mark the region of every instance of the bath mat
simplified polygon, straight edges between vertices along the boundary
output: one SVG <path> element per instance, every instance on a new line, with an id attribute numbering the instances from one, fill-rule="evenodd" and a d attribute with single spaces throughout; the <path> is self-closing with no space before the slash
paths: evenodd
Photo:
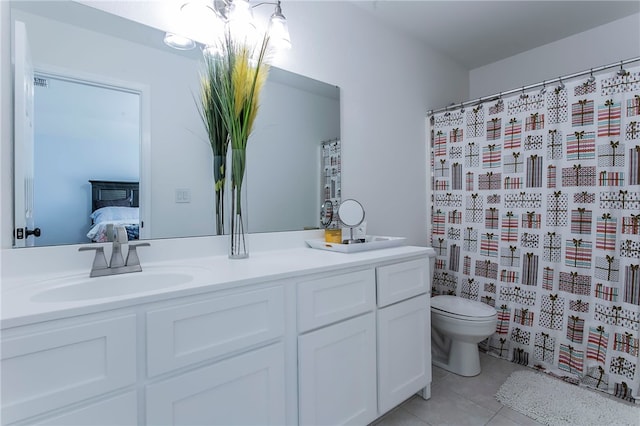
<path id="1" fill-rule="evenodd" d="M 629 425 L 636 426 L 640 425 L 640 407 L 629 406 L 575 385 L 569 384 L 541 373 L 532 371 L 518 371 L 511 374 L 500 388 L 496 394 L 497 400 L 509 407 L 545 425 L 577 425 L 584 426 L 591 425 L 595 426 L 606 425 Z"/>

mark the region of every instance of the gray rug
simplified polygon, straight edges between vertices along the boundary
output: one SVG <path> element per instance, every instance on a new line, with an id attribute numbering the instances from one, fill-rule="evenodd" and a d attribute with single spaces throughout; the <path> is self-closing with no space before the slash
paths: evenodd
<path id="1" fill-rule="evenodd" d="M 530 371 L 518 371 L 511 374 L 500 388 L 496 394 L 497 400 L 509 407 L 545 425 L 577 425 L 582 426 L 621 425 L 640 426 L 640 407 L 630 406 L 581 387 L 569 384 L 540 372 Z"/>

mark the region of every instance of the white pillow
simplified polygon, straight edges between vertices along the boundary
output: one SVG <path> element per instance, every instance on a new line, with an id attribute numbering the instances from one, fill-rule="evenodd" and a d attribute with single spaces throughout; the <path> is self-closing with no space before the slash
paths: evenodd
<path id="1" fill-rule="evenodd" d="M 94 223 L 98 223 L 107 221 L 122 220 L 139 220 L 139 208 L 135 207 L 105 207 L 98 209 L 91 214 L 89 218 L 93 219 Z"/>

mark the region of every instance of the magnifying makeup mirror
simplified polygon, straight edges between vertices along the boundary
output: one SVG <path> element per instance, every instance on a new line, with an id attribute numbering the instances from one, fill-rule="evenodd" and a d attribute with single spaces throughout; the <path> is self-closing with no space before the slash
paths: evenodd
<path id="1" fill-rule="evenodd" d="M 361 204 L 357 201 L 353 199 L 347 199 L 341 203 L 338 209 L 338 217 L 343 224 L 350 228 L 350 239 L 342 242 L 346 244 L 360 243 L 362 241 L 353 239 L 353 228 L 359 226 L 364 221 L 365 213 Z"/>

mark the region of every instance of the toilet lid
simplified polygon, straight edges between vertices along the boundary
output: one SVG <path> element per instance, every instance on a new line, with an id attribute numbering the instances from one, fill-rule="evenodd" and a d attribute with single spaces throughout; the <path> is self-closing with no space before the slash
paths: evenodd
<path id="1" fill-rule="evenodd" d="M 461 297 L 445 295 L 431 297 L 431 308 L 440 311 L 461 316 L 478 318 L 487 317 L 491 317 L 496 315 L 496 310 L 492 307 L 481 302 L 469 300 Z"/>

